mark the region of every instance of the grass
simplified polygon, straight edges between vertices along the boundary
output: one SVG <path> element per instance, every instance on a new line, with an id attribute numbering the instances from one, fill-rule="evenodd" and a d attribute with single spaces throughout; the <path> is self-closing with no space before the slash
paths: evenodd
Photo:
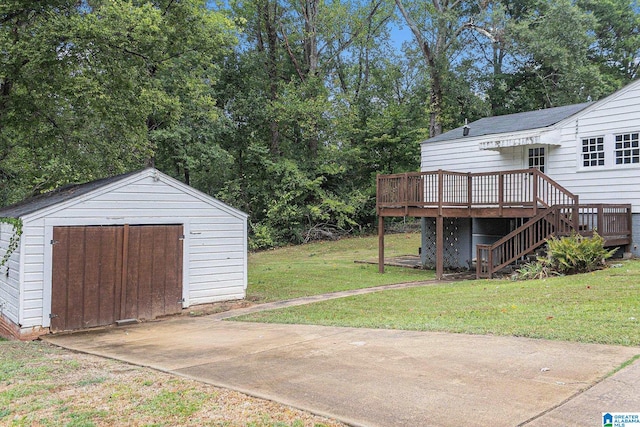
<path id="1" fill-rule="evenodd" d="M 369 294 L 244 316 L 237 320 L 264 322 L 397 329 L 461 333 L 506 335 L 592 343 L 617 344 L 629 346 L 640 346 L 640 261 L 625 261 L 620 267 L 579 275 L 518 282 L 501 280 L 466 281 Z M 337 278 L 350 273 L 330 268 Z M 290 279 L 283 273 L 279 283 L 287 283 Z"/>
<path id="2" fill-rule="evenodd" d="M 152 370 L 94 356 L 74 353 L 40 342 L 2 341 L 0 345 L 0 426 L 52 426 L 83 427 L 116 425 L 121 426 L 212 426 L 297 427 L 340 426 L 343 424 L 308 414 L 273 402 L 257 399 L 235 392 L 180 378 Z"/>
<path id="3" fill-rule="evenodd" d="M 247 298 L 259 302 L 268 302 L 338 291 L 371 287 L 388 284 L 434 279 L 433 271 L 393 267 L 387 267 L 383 275 L 379 274 L 377 265 L 355 263 L 356 260 L 376 260 L 378 252 L 377 237 L 367 237 L 343 239 L 335 242 L 321 242 L 253 253 L 249 257 L 249 280 Z M 421 236 L 417 233 L 388 235 L 385 239 L 385 257 L 413 254 L 417 254 Z"/>

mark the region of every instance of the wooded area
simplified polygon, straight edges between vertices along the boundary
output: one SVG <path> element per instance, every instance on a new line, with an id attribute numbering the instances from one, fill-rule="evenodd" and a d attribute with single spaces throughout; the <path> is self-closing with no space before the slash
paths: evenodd
<path id="1" fill-rule="evenodd" d="M 596 100 L 637 78 L 640 48 L 640 17 L 635 0 L 394 0 L 245 0 L 230 0 L 218 4 L 202 0 L 4 0 L 0 6 L 0 206 L 73 182 L 83 182 L 151 165 L 250 214 L 251 246 L 261 248 L 372 228 L 375 221 L 375 175 L 419 170 L 419 141 L 481 117 Z"/>

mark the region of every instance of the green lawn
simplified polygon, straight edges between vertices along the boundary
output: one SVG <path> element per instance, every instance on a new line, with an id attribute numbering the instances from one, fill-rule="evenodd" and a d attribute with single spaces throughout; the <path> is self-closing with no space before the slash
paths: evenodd
<path id="1" fill-rule="evenodd" d="M 275 301 L 330 292 L 370 287 L 403 282 L 429 280 L 434 278 L 433 271 L 391 267 L 387 267 L 383 275 L 379 274 L 377 265 L 355 263 L 356 260 L 376 260 L 378 252 L 377 236 L 344 239 L 334 242 L 321 242 L 253 253 L 249 257 L 249 279 L 247 298 L 254 301 L 263 302 Z M 420 233 L 391 234 L 385 237 L 385 257 L 417 254 L 420 243 Z"/>
<path id="2" fill-rule="evenodd" d="M 507 280 L 467 281 L 357 296 L 246 316 L 238 320 L 267 322 L 454 332 L 460 333 L 507 335 L 595 343 L 618 344 L 631 346 L 640 345 L 640 261 L 625 261 L 618 267 L 581 275 L 551 278 L 544 280 L 515 282 Z M 302 282 L 305 294 L 314 293 L 312 288 L 318 287 L 318 293 L 350 287 L 361 287 L 423 278 L 424 272 L 396 271 L 384 276 L 376 276 L 375 267 L 359 271 L 362 266 L 346 264 L 351 252 L 356 252 L 362 243 L 369 245 L 369 241 L 345 240 L 340 248 L 330 243 L 317 245 L 311 278 L 304 279 L 304 267 L 298 265 L 301 248 L 289 248 L 286 255 L 279 253 L 268 263 L 262 258 L 263 273 L 258 280 L 272 284 L 260 289 L 269 289 L 281 286 L 286 289 L 281 295 L 293 296 L 296 286 Z M 326 256 L 336 260 L 338 251 L 344 251 L 345 263 L 337 261 L 326 261 Z M 271 300 L 279 293 L 274 290 L 269 293 Z"/>

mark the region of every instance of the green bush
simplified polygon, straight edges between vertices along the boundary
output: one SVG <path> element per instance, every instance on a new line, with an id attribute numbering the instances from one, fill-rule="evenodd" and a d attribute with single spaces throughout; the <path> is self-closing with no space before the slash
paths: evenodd
<path id="1" fill-rule="evenodd" d="M 267 225 L 258 223 L 259 224 L 254 224 L 250 223 L 249 248 L 251 250 L 256 250 L 270 248 L 277 246 L 276 231 Z"/>
<path id="2" fill-rule="evenodd" d="M 578 234 L 573 234 L 567 237 L 557 238 L 553 237 L 548 240 L 547 245 L 547 256 L 552 268 L 560 274 L 571 274 L 582 273 L 597 270 L 601 268 L 605 265 L 605 260 L 611 257 L 616 252 L 617 248 L 610 250 L 604 249 L 604 239 L 594 231 L 593 238 L 585 237 Z"/>
<path id="3" fill-rule="evenodd" d="M 604 239 L 594 231 L 593 236 L 589 238 L 576 234 L 560 238 L 552 237 L 547 241 L 545 257 L 538 257 L 536 262 L 525 264 L 512 275 L 512 279 L 519 280 L 540 279 L 555 275 L 567 275 L 588 272 L 600 269 L 605 265 L 605 260 L 613 256 L 617 249 L 608 250 L 603 247 Z"/>

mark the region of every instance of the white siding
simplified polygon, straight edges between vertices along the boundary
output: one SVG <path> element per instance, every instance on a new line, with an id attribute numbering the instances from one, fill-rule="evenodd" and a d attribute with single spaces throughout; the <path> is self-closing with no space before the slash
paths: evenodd
<path id="1" fill-rule="evenodd" d="M 0 270 L 0 314 L 16 324 L 19 324 L 19 301 L 20 289 L 19 285 L 20 263 L 20 244 L 11 255 L 6 264 Z M 15 234 L 13 225 L 5 223 L 0 223 L 0 259 L 3 259 L 7 251 L 11 237 Z"/>
<path id="2" fill-rule="evenodd" d="M 622 165 L 614 165 L 613 139 L 616 133 L 640 132 L 640 81 L 634 83 L 560 124 L 557 129 L 547 129 L 539 132 L 542 143 L 546 142 L 547 158 L 546 174 L 573 193 L 579 195 L 581 203 L 632 203 L 634 213 L 640 213 L 640 164 Z M 485 137 L 467 138 L 451 141 L 422 143 L 421 152 L 421 169 L 426 172 L 440 169 L 464 172 L 491 172 L 529 167 L 525 164 L 527 146 L 503 148 L 496 150 L 480 150 L 479 142 L 496 140 L 496 134 Z M 606 147 L 607 165 L 602 167 L 582 168 L 581 149 L 582 138 L 603 136 L 608 143 Z M 529 135 L 530 131 L 524 132 Z"/>
<path id="3" fill-rule="evenodd" d="M 632 84 L 628 88 L 610 98 L 565 125 L 562 130 L 562 146 L 549 157 L 549 175 L 559 183 L 579 196 L 581 203 L 632 203 L 634 213 L 640 213 L 640 164 L 614 165 L 614 135 L 619 133 L 640 132 L 640 85 Z M 605 140 L 605 166 L 593 167 L 582 167 L 581 144 L 582 138 L 603 136 Z"/>
<path id="4" fill-rule="evenodd" d="M 499 150 L 483 150 L 479 149 L 480 138 L 472 138 L 452 141 L 428 142 L 422 144 L 421 159 L 421 171 L 434 171 L 439 169 L 457 172 L 470 172 L 475 173 L 492 172 L 525 168 L 523 157 L 523 147 L 512 147 Z"/>
<path id="5" fill-rule="evenodd" d="M 198 217 L 191 220 L 189 233 L 190 251 L 189 275 L 190 281 L 189 304 L 198 304 L 224 300 L 244 298 L 246 286 L 246 250 L 246 229 L 244 221 L 228 216 Z"/>
<path id="6" fill-rule="evenodd" d="M 25 217 L 24 225 L 25 253 L 22 290 L 23 294 L 20 320 L 23 327 L 48 326 L 51 301 L 51 246 L 44 243 L 51 240 L 53 227 L 75 225 L 166 224 L 182 224 L 184 228 L 183 296 L 185 300 L 185 307 L 194 304 L 244 298 L 247 281 L 247 254 L 246 215 L 161 174 L 154 177 L 148 170 L 123 181 Z"/>

